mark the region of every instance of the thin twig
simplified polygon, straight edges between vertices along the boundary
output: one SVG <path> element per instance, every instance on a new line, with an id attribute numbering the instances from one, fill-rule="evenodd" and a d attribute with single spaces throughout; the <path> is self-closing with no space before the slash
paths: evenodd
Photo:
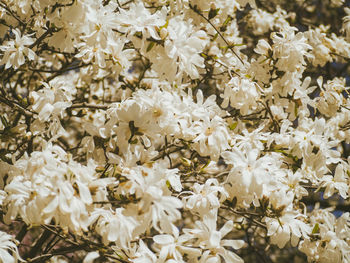
<path id="1" fill-rule="evenodd" d="M 7 4 L 2 1 L 1 0 L 0 5 L 1 7 L 5 9 L 5 10 L 11 14 L 11 16 L 15 18 L 21 25 L 25 25 L 27 23 L 23 22 L 14 12 L 13 13 L 11 9 L 7 7 Z"/>
<path id="2" fill-rule="evenodd" d="M 254 219 L 247 215 L 247 213 L 245 212 L 238 211 L 230 207 L 223 205 L 221 207 L 230 211 L 238 215 L 240 215 L 253 222 L 257 225 L 263 228 L 263 229 L 267 229 L 266 225 L 265 225 L 262 223 Z"/>
<path id="3" fill-rule="evenodd" d="M 243 61 L 232 47 L 232 46 L 225 38 L 221 33 L 210 20 L 203 15 L 196 7 L 194 7 L 190 4 L 189 6 L 191 10 L 192 10 L 208 22 L 214 29 L 223 40 L 226 44 L 228 47 L 239 60 L 242 64 L 243 65 L 245 65 Z"/>
<path id="4" fill-rule="evenodd" d="M 106 110 L 108 109 L 108 105 L 103 105 L 89 104 L 84 102 L 82 103 L 78 103 L 74 104 L 69 107 L 67 108 L 69 109 L 78 108 L 82 108 L 99 109 Z"/>
<path id="5" fill-rule="evenodd" d="M 32 112 L 22 106 L 17 102 L 12 100 L 10 100 L 1 96 L 0 97 L 0 102 L 1 102 L 11 107 L 15 107 L 16 108 L 26 116 L 28 117 L 32 117 L 34 113 L 35 112 Z"/>

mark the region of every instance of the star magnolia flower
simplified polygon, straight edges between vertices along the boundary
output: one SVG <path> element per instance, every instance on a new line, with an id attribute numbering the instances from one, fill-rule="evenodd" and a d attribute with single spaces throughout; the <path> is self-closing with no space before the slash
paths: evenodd
<path id="1" fill-rule="evenodd" d="M 323 209 L 319 209 L 319 204 L 316 204 L 314 209 L 309 217 L 312 226 L 314 226 L 312 231 L 313 237 L 312 239 L 305 239 L 300 242 L 299 246 L 299 250 L 306 254 L 309 262 L 332 263 L 350 262 L 350 251 L 348 243 L 348 238 L 350 234 L 350 228 L 349 213 L 344 213 L 341 217 L 337 218 L 329 210 Z"/>
<path id="2" fill-rule="evenodd" d="M 224 188 L 220 186 L 217 180 L 212 178 L 207 180 L 205 184 L 201 185 L 196 182 L 193 187 L 193 192 L 189 192 L 192 194 L 184 198 L 183 199 L 186 208 L 192 210 L 197 211 L 203 214 L 207 213 L 210 209 L 219 208 L 220 204 L 218 197 L 217 198 L 218 193 L 221 193 L 223 198 L 227 197 L 228 195 Z"/>
<path id="3" fill-rule="evenodd" d="M 14 242 L 12 236 L 4 232 L 0 231 L 0 261 L 3 262 L 9 263 L 13 263 L 17 262 L 17 259 L 20 259 L 18 252 L 17 247 Z"/>
<path id="4" fill-rule="evenodd" d="M 222 107 L 227 108 L 230 104 L 230 106 L 240 110 L 241 114 L 248 114 L 252 108 L 253 109 L 257 107 L 257 102 L 260 97 L 260 93 L 258 87 L 255 82 L 248 79 L 244 78 L 233 77 L 227 84 L 224 91 L 224 94 L 221 94 L 222 99 L 223 97 Z"/>
<path id="5" fill-rule="evenodd" d="M 269 185 L 271 180 L 275 175 L 276 163 L 279 163 L 279 159 L 278 155 L 265 155 L 259 158 L 260 150 L 249 147 L 247 148 L 234 148 L 221 154 L 227 164 L 231 164 L 233 166 L 229 174 L 226 186 L 231 198 L 236 197 L 239 205 L 248 206 L 254 201 L 254 198 L 261 198 L 267 185 Z"/>
<path id="6" fill-rule="evenodd" d="M 264 222 L 265 220 L 268 232 L 267 235 L 271 237 L 271 243 L 276 244 L 279 248 L 283 248 L 290 239 L 291 241 L 291 245 L 296 246 L 300 238 L 303 237 L 307 239 L 309 234 L 311 233 L 311 227 L 297 218 L 300 214 L 293 212 L 289 212 L 284 215 L 278 219 L 265 217 Z"/>
<path id="7" fill-rule="evenodd" d="M 184 243 L 188 240 L 188 236 L 185 235 L 179 236 L 179 231 L 175 228 L 174 236 L 169 234 L 157 235 L 153 237 L 155 244 L 155 249 L 159 252 L 159 257 L 157 262 L 161 263 L 165 262 L 170 263 L 181 262 L 185 262 L 183 259 L 183 254 L 187 254 L 190 258 L 191 257 L 197 258 L 196 257 L 200 256 L 200 249 L 196 248 L 192 248 L 185 245 Z M 171 260 L 167 260 L 167 258 L 171 258 Z"/>
<path id="8" fill-rule="evenodd" d="M 195 149 L 203 156 L 209 155 L 214 161 L 218 160 L 220 153 L 229 148 L 228 139 L 229 141 L 229 135 L 226 123 L 220 116 L 216 116 L 212 119 L 206 118 L 201 122 L 196 122 L 196 127 L 198 130 L 198 135 L 193 141 L 195 144 Z"/>
<path id="9" fill-rule="evenodd" d="M 335 172 L 334 177 L 330 175 L 327 175 L 322 178 L 322 187 L 326 187 L 324 194 L 324 198 L 328 198 L 334 194 L 334 190 L 337 189 L 342 197 L 346 199 L 348 195 L 347 194 L 349 187 L 348 183 L 346 179 L 345 172 L 342 164 L 339 164 L 336 169 Z"/>
<path id="10" fill-rule="evenodd" d="M 224 262 L 237 263 L 242 263 L 243 261 L 240 257 L 233 252 L 224 247 L 230 247 L 234 249 L 238 249 L 242 248 L 244 244 L 244 240 L 222 240 L 222 238 L 232 231 L 233 227 L 233 223 L 231 220 L 226 222 L 222 228 L 218 232 L 216 229 L 216 215 L 205 215 L 202 221 L 196 221 L 195 226 L 197 227 L 194 229 L 184 229 L 185 234 L 183 235 L 188 237 L 188 239 L 194 238 L 198 239 L 196 240 L 195 245 L 203 249 L 208 249 L 201 256 L 200 262 L 221 262 L 221 256 L 224 260 Z"/>
<path id="11" fill-rule="evenodd" d="M 142 36 L 147 38 L 148 37 L 159 40 L 160 38 L 157 32 L 156 28 L 163 26 L 166 22 L 166 9 L 164 8 L 152 14 L 148 11 L 150 10 L 146 8 L 141 1 L 137 4 L 131 4 L 129 10 L 119 9 L 120 13 L 116 18 L 120 25 L 118 28 L 118 30 L 129 35 L 133 35 L 137 32 L 142 32 Z"/>
<path id="12" fill-rule="evenodd" d="M 83 231 L 87 231 L 89 223 L 89 213 L 94 201 L 104 201 L 105 191 L 106 186 L 111 178 L 97 178 L 95 175 L 95 164 L 89 163 L 87 167 L 68 159 L 66 154 L 63 149 L 58 146 L 49 145 L 41 152 L 36 151 L 32 153 L 30 157 L 25 156 L 16 162 L 16 166 L 21 168 L 9 173 L 17 175 L 6 185 L 5 190 L 7 194 L 4 204 L 7 208 L 7 212 L 3 220 L 8 223 L 19 215 L 27 225 L 42 224 L 48 224 L 53 220 L 66 231 L 70 230 L 79 233 Z"/>
<path id="13" fill-rule="evenodd" d="M 33 102 L 32 109 L 38 113 L 38 117 L 40 121 L 47 121 L 51 115 L 62 115 L 64 110 L 69 107 L 72 103 L 67 96 L 60 86 L 54 87 L 58 85 L 53 85 L 53 87 L 47 83 L 43 82 L 41 84 L 45 87 L 38 92 L 34 91 L 30 93 L 30 98 Z"/>
<path id="14" fill-rule="evenodd" d="M 302 32 L 295 34 L 297 28 L 289 27 L 278 33 L 272 33 L 272 38 L 274 43 L 273 48 L 273 58 L 278 60 L 276 66 L 282 71 L 293 71 L 297 70 L 301 68 L 301 66 L 306 65 L 305 56 L 310 58 L 313 56 L 307 51 L 313 49 L 308 43 L 307 45 L 307 40 Z"/>
<path id="15" fill-rule="evenodd" d="M 345 6 L 344 10 L 347 15 L 343 19 L 343 31 L 345 31 L 346 35 L 347 42 L 348 41 L 350 41 L 350 8 L 346 7 Z"/>
<path id="16" fill-rule="evenodd" d="M 25 56 L 30 60 L 34 60 L 36 56 L 33 50 L 27 47 L 35 42 L 35 39 L 30 37 L 29 35 L 25 35 L 21 36 L 21 31 L 18 29 L 11 30 L 15 36 L 16 39 L 5 42 L 5 45 L 0 46 L 0 50 L 4 52 L 3 58 L 1 59 L 0 64 L 1 65 L 5 64 L 5 69 L 12 67 L 16 69 L 25 63 Z"/>
<path id="17" fill-rule="evenodd" d="M 133 237 L 133 232 L 139 223 L 132 217 L 124 215 L 123 213 L 125 209 L 123 208 L 118 208 L 113 211 L 102 209 L 96 209 L 92 214 L 91 221 L 95 221 L 97 219 L 96 231 L 102 236 L 102 240 L 104 244 L 108 244 L 110 242 L 115 242 L 118 247 L 128 248 Z"/>
<path id="18" fill-rule="evenodd" d="M 87 13 L 87 17 L 89 21 L 88 25 L 90 25 L 90 28 L 86 28 L 87 34 L 81 37 L 84 40 L 89 44 L 98 43 L 101 47 L 103 49 L 107 47 L 107 43 L 110 39 L 114 39 L 111 36 L 113 33 L 112 29 L 117 27 L 118 23 L 115 20 L 115 14 L 112 9 L 116 7 L 112 4 L 104 7 L 94 8 L 91 4 L 87 4 L 86 7 Z"/>
<path id="19" fill-rule="evenodd" d="M 176 17 L 171 19 L 170 19 L 168 28 L 167 29 L 168 36 L 165 41 L 164 45 L 167 56 L 173 60 L 171 61 L 178 61 L 179 71 L 184 71 L 192 78 L 198 78 L 199 74 L 196 67 L 204 68 L 204 59 L 199 55 L 204 49 L 208 42 L 208 38 L 205 32 L 201 30 L 194 31 L 190 22 L 186 22 L 180 17 Z"/>
<path id="20" fill-rule="evenodd" d="M 134 263 L 153 263 L 157 261 L 157 257 L 156 256 L 147 246 L 141 239 L 138 246 L 136 244 L 135 247 L 132 249 L 136 249 L 133 251 L 134 250 L 131 251 L 132 255 L 130 256 L 129 257 L 129 261 L 133 262 Z"/>

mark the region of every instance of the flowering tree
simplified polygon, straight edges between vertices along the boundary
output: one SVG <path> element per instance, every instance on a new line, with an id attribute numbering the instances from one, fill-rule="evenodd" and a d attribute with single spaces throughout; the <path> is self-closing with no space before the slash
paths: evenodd
<path id="1" fill-rule="evenodd" d="M 350 159 L 349 154 L 350 132 L 350 88 L 346 87 L 350 62 L 350 10 L 344 0 L 299 0 L 293 1 L 215 0 L 0 0 L 0 261 L 5 263 L 18 262 L 132 262 L 136 263 L 215 262 L 350 262 L 350 218 L 349 209 Z"/>

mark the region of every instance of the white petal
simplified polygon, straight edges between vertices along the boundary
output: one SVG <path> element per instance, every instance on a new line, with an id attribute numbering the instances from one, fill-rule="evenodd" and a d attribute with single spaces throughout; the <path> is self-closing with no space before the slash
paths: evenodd
<path id="1" fill-rule="evenodd" d="M 227 246 L 231 247 L 235 249 L 239 249 L 243 247 L 245 243 L 243 240 L 223 240 L 221 243 L 222 246 Z"/>
<path id="2" fill-rule="evenodd" d="M 39 119 L 42 121 L 46 121 L 49 117 L 54 109 L 53 105 L 52 105 L 48 103 L 46 103 L 44 107 L 41 110 L 39 114 Z"/>
<path id="3" fill-rule="evenodd" d="M 210 245 L 210 246 L 215 247 L 219 247 L 220 245 L 221 237 L 221 233 L 219 231 L 215 231 L 211 233 L 209 241 Z"/>
<path id="4" fill-rule="evenodd" d="M 112 220 L 110 223 L 108 230 L 108 234 L 107 239 L 112 242 L 116 241 L 118 238 L 119 231 L 118 230 L 118 222 L 117 224 L 116 220 Z"/>
<path id="5" fill-rule="evenodd" d="M 77 183 L 79 189 L 79 193 L 80 197 L 84 203 L 89 204 L 93 203 L 92 202 L 92 199 L 91 194 L 89 189 L 86 185 L 81 182 L 77 181 L 76 183 Z"/>
<path id="6" fill-rule="evenodd" d="M 93 261 L 99 257 L 99 252 L 95 251 L 93 252 L 91 252 L 87 254 L 83 261 L 83 263 L 93 263 Z"/>
<path id="7" fill-rule="evenodd" d="M 56 196 L 55 196 L 52 201 L 48 204 L 42 212 L 48 214 L 52 213 L 58 206 L 59 198 Z"/>
<path id="8" fill-rule="evenodd" d="M 157 235 L 153 237 L 153 239 L 156 243 L 164 245 L 173 243 L 174 241 L 174 237 L 170 235 L 164 234 L 166 235 Z"/>
<path id="9" fill-rule="evenodd" d="M 220 230 L 222 237 L 223 237 L 229 233 L 233 228 L 233 224 L 232 220 L 229 220 L 229 222 L 228 220 Z"/>

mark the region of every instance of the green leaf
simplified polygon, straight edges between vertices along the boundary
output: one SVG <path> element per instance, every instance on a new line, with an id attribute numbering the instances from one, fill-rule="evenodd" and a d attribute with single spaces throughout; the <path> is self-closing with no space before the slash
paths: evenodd
<path id="1" fill-rule="evenodd" d="M 320 230 L 319 225 L 320 224 L 316 223 L 312 231 L 312 235 L 313 234 L 319 233 Z"/>
<path id="2" fill-rule="evenodd" d="M 224 22 L 222 26 L 227 26 L 230 21 L 232 21 L 233 18 L 230 16 L 228 16 Z"/>
<path id="3" fill-rule="evenodd" d="M 137 138 L 135 139 L 130 141 L 130 144 L 137 144 L 138 143 L 138 139 Z"/>
<path id="4" fill-rule="evenodd" d="M 239 122 L 236 122 L 232 123 L 230 126 L 229 124 L 229 129 L 232 130 L 233 130 L 237 127 L 238 123 Z"/>
<path id="5" fill-rule="evenodd" d="M 162 28 L 167 28 L 169 23 L 169 20 L 167 19 L 165 24 L 159 28 L 159 32 Z"/>
<path id="6" fill-rule="evenodd" d="M 148 52 L 154 47 L 155 43 L 156 42 L 150 42 L 146 50 L 146 52 Z"/>
<path id="7" fill-rule="evenodd" d="M 294 111 L 295 116 L 298 116 L 298 107 L 296 103 L 295 102 Z"/>
<path id="8" fill-rule="evenodd" d="M 220 31 L 224 32 L 225 31 L 226 31 L 228 24 L 234 19 L 230 16 L 228 16 L 220 28 L 219 27 Z"/>
<path id="9" fill-rule="evenodd" d="M 219 34 L 217 32 L 212 39 L 212 41 L 215 41 L 217 38 Z"/>
<path id="10" fill-rule="evenodd" d="M 200 172 L 203 172 L 205 168 L 209 165 L 210 161 L 210 160 L 207 162 L 206 163 L 200 170 Z"/>
<path id="11" fill-rule="evenodd" d="M 220 8 L 216 8 L 218 9 L 210 9 L 208 17 L 209 21 L 210 20 L 216 16 L 217 16 L 218 12 L 219 12 Z"/>

